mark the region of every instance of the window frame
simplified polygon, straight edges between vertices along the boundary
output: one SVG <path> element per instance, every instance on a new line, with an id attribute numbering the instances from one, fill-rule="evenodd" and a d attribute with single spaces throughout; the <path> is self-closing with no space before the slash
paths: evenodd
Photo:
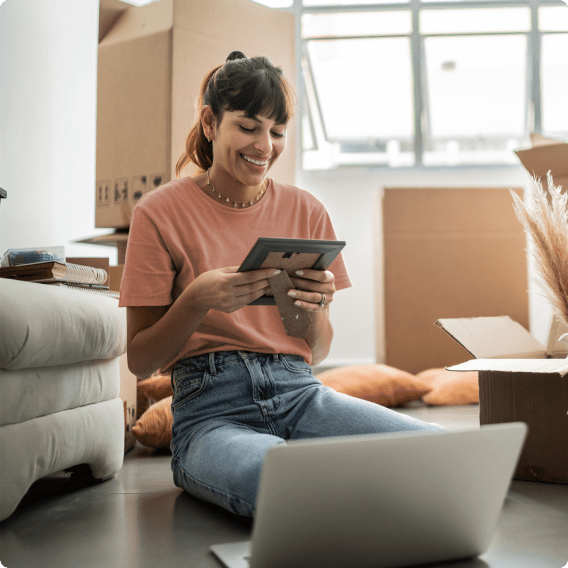
<path id="1" fill-rule="evenodd" d="M 300 116 L 308 116 L 313 140 L 318 149 L 331 146 L 325 132 L 325 121 L 322 115 L 317 90 L 312 78 L 311 85 L 306 85 L 305 75 L 311 68 L 307 46 L 310 41 L 318 41 L 324 38 L 302 38 L 301 22 L 303 14 L 313 14 L 388 11 L 410 11 L 412 24 L 410 39 L 413 76 L 414 128 L 414 148 L 415 160 L 412 166 L 405 165 L 393 167 L 387 164 L 353 160 L 335 161 L 313 169 L 326 169 L 354 165 L 368 166 L 395 171 L 413 169 L 425 169 L 429 170 L 489 167 L 512 167 L 505 163 L 441 165 L 424 165 L 425 137 L 422 118 L 427 111 L 424 75 L 426 66 L 424 44 L 424 37 L 439 35 L 454 37 L 467 34 L 429 34 L 420 32 L 420 14 L 422 10 L 525 7 L 530 9 L 530 30 L 523 32 L 500 32 L 504 34 L 523 34 L 527 36 L 526 81 L 527 98 L 526 127 L 527 144 L 531 133 L 542 134 L 541 63 L 541 48 L 543 35 L 566 34 L 566 31 L 541 31 L 538 26 L 538 9 L 544 6 L 560 6 L 567 8 L 563 0 L 445 0 L 441 1 L 413 0 L 406 2 L 346 5 L 304 6 L 302 0 L 294 0 L 291 8 L 280 8 L 294 13 L 296 17 L 296 79 Z M 300 165 L 304 163 L 302 123 L 298 128 L 297 157 Z M 326 35 L 325 40 L 353 39 L 351 37 Z M 394 37 L 381 35 L 374 36 L 364 35 L 356 38 Z M 471 35 L 500 35 L 497 33 L 487 32 Z M 312 100 L 310 109 L 308 98 Z"/>

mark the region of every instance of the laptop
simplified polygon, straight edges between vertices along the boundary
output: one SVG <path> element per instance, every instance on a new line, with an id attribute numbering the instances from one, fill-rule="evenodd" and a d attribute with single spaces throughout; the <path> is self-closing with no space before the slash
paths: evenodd
<path id="1" fill-rule="evenodd" d="M 474 557 L 482 553 L 488 548 L 526 436 L 527 428 L 523 422 L 483 426 L 479 429 L 454 432 L 416 432 L 364 435 L 294 441 L 273 446 L 267 452 L 263 465 L 251 541 L 211 546 L 212 553 L 226 568 L 362 568 L 397 567 Z"/>

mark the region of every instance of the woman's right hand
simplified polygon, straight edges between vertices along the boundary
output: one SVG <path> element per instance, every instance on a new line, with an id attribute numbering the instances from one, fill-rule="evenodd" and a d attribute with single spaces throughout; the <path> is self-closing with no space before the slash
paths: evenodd
<path id="1" fill-rule="evenodd" d="M 235 312 L 266 293 L 270 288 L 268 278 L 278 274 L 281 270 L 269 269 L 263 269 L 245 272 L 238 272 L 238 267 L 227 267 L 206 272 L 197 277 L 184 292 L 193 295 L 198 306 L 203 309 L 213 309 L 227 313 Z"/>

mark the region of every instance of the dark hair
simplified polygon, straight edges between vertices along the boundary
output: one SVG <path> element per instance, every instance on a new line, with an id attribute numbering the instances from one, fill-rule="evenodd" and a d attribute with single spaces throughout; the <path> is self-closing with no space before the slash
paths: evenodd
<path id="1" fill-rule="evenodd" d="M 212 146 L 205 136 L 201 122 L 200 111 L 204 105 L 209 105 L 220 124 L 224 111 L 244 111 L 247 117 L 253 118 L 258 115 L 265 115 L 279 124 L 286 124 L 293 114 L 294 97 L 292 90 L 279 67 L 274 66 L 267 57 L 259 57 L 247 58 L 241 51 L 232 51 L 224 64 L 213 69 L 205 77 L 202 83 L 198 103 L 198 117 L 186 140 L 185 148 L 176 165 L 176 177 L 180 178 L 180 172 L 192 161 L 204 171 L 211 167 L 213 160 Z"/>

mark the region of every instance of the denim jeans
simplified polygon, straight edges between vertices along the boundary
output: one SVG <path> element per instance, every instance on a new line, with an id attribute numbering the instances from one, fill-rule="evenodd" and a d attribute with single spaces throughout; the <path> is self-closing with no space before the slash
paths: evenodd
<path id="1" fill-rule="evenodd" d="M 204 354 L 180 360 L 172 371 L 173 394 L 172 467 L 175 484 L 194 496 L 221 506 L 236 514 L 253 517 L 264 455 L 269 447 L 287 440 L 347 435 L 417 430 L 438 430 L 442 428 L 406 416 L 376 404 L 341 394 L 325 386 L 311 374 L 311 368 L 301 357 L 294 355 L 274 355 L 237 351 Z"/>

